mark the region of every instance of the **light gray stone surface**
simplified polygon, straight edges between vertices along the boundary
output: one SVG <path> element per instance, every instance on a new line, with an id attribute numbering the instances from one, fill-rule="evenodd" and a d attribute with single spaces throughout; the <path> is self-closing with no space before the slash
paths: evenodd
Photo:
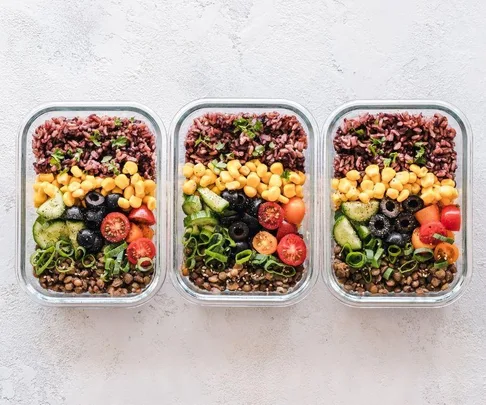
<path id="1" fill-rule="evenodd" d="M 486 95 L 486 2 L 481 0 L 427 1 L 356 0 L 150 1 L 0 0 L 0 185 L 0 236 L 2 288 L 0 294 L 0 404 L 333 404 L 391 404 L 476 405 L 485 404 L 486 376 L 485 238 L 486 230 L 484 190 L 486 139 L 483 135 Z M 40 103 L 55 100 L 135 100 L 156 109 L 167 126 L 179 107 L 198 97 L 249 96 L 290 98 L 308 107 L 321 125 L 332 109 L 346 101 L 358 98 L 436 98 L 451 102 L 467 113 L 475 132 L 475 187 L 473 191 L 475 219 L 474 229 L 475 271 L 472 284 L 462 299 L 452 306 L 439 310 L 359 310 L 347 308 L 332 298 L 321 280 L 306 301 L 286 309 L 229 309 L 201 308 L 185 302 L 167 281 L 155 299 L 143 307 L 131 310 L 92 310 L 43 308 L 32 302 L 18 287 L 14 271 L 15 140 L 19 124 L 27 112 Z"/>

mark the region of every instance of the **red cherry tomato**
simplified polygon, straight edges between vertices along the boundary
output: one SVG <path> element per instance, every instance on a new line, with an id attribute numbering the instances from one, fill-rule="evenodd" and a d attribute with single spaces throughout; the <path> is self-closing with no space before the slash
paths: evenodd
<path id="1" fill-rule="evenodd" d="M 306 209 L 305 208 L 305 203 L 301 198 L 297 197 L 292 197 L 287 204 L 283 205 L 285 215 L 285 219 L 289 222 L 297 225 L 301 223 L 304 218 Z"/>
<path id="2" fill-rule="evenodd" d="M 114 212 L 107 215 L 102 222 L 101 227 L 101 232 L 103 237 L 110 242 L 114 243 L 119 242 L 123 240 L 128 236 L 130 229 L 130 223 L 128 219 L 124 214 L 118 212 Z"/>
<path id="3" fill-rule="evenodd" d="M 280 205 L 274 202 L 267 202 L 260 205 L 258 211 L 258 220 L 261 225 L 265 228 L 269 230 L 274 230 L 278 228 L 282 223 L 284 219 L 284 211 Z"/>
<path id="4" fill-rule="evenodd" d="M 133 264 L 137 264 L 138 260 L 141 258 L 148 258 L 152 259 L 155 255 L 156 251 L 155 246 L 151 240 L 146 238 L 140 238 L 135 241 L 130 243 L 127 249 L 127 257 L 129 262 Z"/>
<path id="5" fill-rule="evenodd" d="M 438 205 L 434 204 L 426 207 L 422 209 L 415 213 L 415 217 L 420 224 L 423 225 L 429 222 L 439 222 L 440 220 L 440 214 Z"/>
<path id="6" fill-rule="evenodd" d="M 143 224 L 150 225 L 154 225 L 156 222 L 155 217 L 151 210 L 144 204 L 142 204 L 139 208 L 135 208 L 130 211 L 129 215 L 129 219 L 132 221 Z"/>
<path id="7" fill-rule="evenodd" d="M 441 241 L 434 237 L 434 234 L 440 234 L 447 237 L 447 230 L 441 222 L 428 222 L 420 227 L 419 235 L 422 242 L 426 244 L 431 244 L 435 245 Z"/>
<path id="8" fill-rule="evenodd" d="M 285 236 L 288 234 L 293 234 L 297 233 L 298 230 L 296 225 L 290 223 L 284 220 L 278 229 L 277 234 L 277 240 L 279 241 Z"/>
<path id="9" fill-rule="evenodd" d="M 453 205 L 449 205 L 442 208 L 440 221 L 448 230 L 455 231 L 459 231 L 461 227 L 461 215 L 459 207 Z"/>
<path id="10" fill-rule="evenodd" d="M 292 266 L 299 266 L 305 261 L 307 252 L 305 243 L 303 239 L 298 235 L 294 234 L 288 234 L 282 238 L 278 245 L 277 250 L 278 255 L 281 261 L 286 264 Z"/>
<path id="11" fill-rule="evenodd" d="M 127 242 L 129 243 L 141 238 L 144 237 L 143 231 L 142 231 L 141 227 L 134 223 L 131 223 L 130 226 L 130 230 L 128 235 L 126 239 Z"/>

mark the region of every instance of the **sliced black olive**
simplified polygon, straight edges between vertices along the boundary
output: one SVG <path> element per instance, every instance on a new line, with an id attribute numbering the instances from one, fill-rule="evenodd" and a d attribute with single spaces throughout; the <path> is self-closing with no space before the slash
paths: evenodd
<path id="1" fill-rule="evenodd" d="M 248 208 L 247 210 L 248 214 L 249 214 L 254 217 L 258 217 L 258 211 L 259 207 L 263 202 L 263 200 L 259 198 L 252 198 L 254 199 L 250 199 L 248 203 Z"/>
<path id="2" fill-rule="evenodd" d="M 66 220 L 77 221 L 83 221 L 84 219 L 83 213 L 80 207 L 74 206 L 69 208 L 65 211 L 64 217 Z"/>
<path id="3" fill-rule="evenodd" d="M 249 200 L 247 196 L 243 192 L 235 191 L 229 191 L 225 190 L 221 195 L 222 198 L 226 200 L 230 203 L 229 209 L 235 211 L 242 212 L 246 210 L 248 205 Z"/>
<path id="4" fill-rule="evenodd" d="M 222 226 L 223 225 L 224 227 L 228 227 L 232 224 L 240 220 L 239 216 L 237 215 L 232 215 L 230 216 L 222 216 L 220 220 Z"/>
<path id="5" fill-rule="evenodd" d="M 104 207 L 99 207 L 101 208 L 87 210 L 84 215 L 85 220 L 86 228 L 99 230 L 100 227 L 104 217 L 106 213 L 106 211 Z"/>
<path id="6" fill-rule="evenodd" d="M 390 218 L 394 218 L 398 216 L 400 214 L 401 208 L 400 203 L 395 200 L 388 198 L 384 198 L 380 203 L 380 207 L 381 213 Z"/>
<path id="7" fill-rule="evenodd" d="M 105 201 L 105 197 L 101 194 L 95 191 L 92 191 L 87 194 L 86 194 L 85 198 L 86 206 L 89 208 L 97 208 L 103 205 Z"/>
<path id="8" fill-rule="evenodd" d="M 386 243 L 392 245 L 396 245 L 403 248 L 407 242 L 404 235 L 397 232 L 391 232 L 386 239 Z"/>
<path id="9" fill-rule="evenodd" d="M 88 229 L 83 229 L 78 232 L 77 237 L 77 241 L 79 245 L 87 249 L 88 249 L 92 248 L 95 242 L 95 240 L 98 235 L 94 230 Z"/>
<path id="10" fill-rule="evenodd" d="M 411 233 L 418 225 L 418 223 L 415 218 L 412 214 L 407 212 L 408 213 L 401 213 L 395 220 L 395 230 L 400 233 Z"/>
<path id="11" fill-rule="evenodd" d="M 87 248 L 87 252 L 90 253 L 96 253 L 100 252 L 104 244 L 104 240 L 102 236 L 98 233 L 95 233 L 94 238 L 94 240 L 91 246 L 92 247 Z"/>
<path id="12" fill-rule="evenodd" d="M 113 193 L 114 194 L 110 194 L 105 197 L 105 205 L 108 211 L 112 212 L 115 211 L 119 210 L 118 200 L 123 197 L 122 196 L 121 194 Z"/>
<path id="13" fill-rule="evenodd" d="M 381 214 L 376 214 L 378 215 L 373 216 L 370 221 L 368 226 L 372 234 L 377 237 L 382 238 L 389 234 L 391 230 L 390 220 L 385 216 Z"/>
<path id="14" fill-rule="evenodd" d="M 237 242 L 240 241 L 244 241 L 248 239 L 249 235 L 249 229 L 248 225 L 243 222 L 235 222 L 230 226 L 228 231 L 230 236 L 233 240 Z"/>
<path id="15" fill-rule="evenodd" d="M 236 246 L 234 249 L 235 254 L 236 254 L 242 251 L 250 249 L 248 242 L 244 241 L 238 241 L 237 243 L 236 241 Z"/>
<path id="16" fill-rule="evenodd" d="M 422 199 L 418 196 L 414 195 L 410 195 L 402 204 L 405 210 L 411 213 L 414 213 L 418 211 L 424 207 L 424 203 Z"/>
<path id="17" fill-rule="evenodd" d="M 241 221 L 247 224 L 249 229 L 250 236 L 254 235 L 260 231 L 262 227 L 261 226 L 256 218 L 246 213 L 241 217 Z"/>

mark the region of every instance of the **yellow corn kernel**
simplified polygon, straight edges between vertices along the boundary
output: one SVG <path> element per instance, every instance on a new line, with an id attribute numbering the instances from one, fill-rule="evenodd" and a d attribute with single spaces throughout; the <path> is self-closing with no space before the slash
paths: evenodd
<path id="1" fill-rule="evenodd" d="M 241 175 L 235 180 L 238 181 L 240 184 L 240 188 L 242 188 L 246 186 L 247 184 L 247 178 Z"/>
<path id="2" fill-rule="evenodd" d="M 224 191 L 226 188 L 225 184 L 222 182 L 220 178 L 217 178 L 215 182 L 215 186 L 221 191 Z"/>
<path id="3" fill-rule="evenodd" d="M 282 195 L 281 194 L 278 198 L 278 202 L 282 204 L 287 204 L 289 202 L 289 198 L 286 197 Z"/>
<path id="4" fill-rule="evenodd" d="M 118 206 L 123 209 L 126 210 L 130 208 L 130 203 L 127 199 L 123 198 L 119 198 L 118 201 Z"/>
<path id="5" fill-rule="evenodd" d="M 429 205 L 435 202 L 435 195 L 433 191 L 431 190 L 424 193 L 422 193 L 420 197 L 421 197 L 424 202 L 425 205 Z"/>
<path id="6" fill-rule="evenodd" d="M 42 185 L 42 183 L 40 182 L 35 182 L 33 185 L 34 192 L 35 191 L 43 190 Z"/>
<path id="7" fill-rule="evenodd" d="M 371 181 L 371 177 L 365 174 L 362 179 L 362 181 Z"/>
<path id="8" fill-rule="evenodd" d="M 66 172 L 57 176 L 57 182 L 60 184 L 65 185 L 69 184 L 69 179 L 70 177 L 68 173 Z"/>
<path id="9" fill-rule="evenodd" d="M 386 196 L 392 199 L 397 199 L 400 193 L 399 192 L 399 191 L 393 188 L 390 188 L 386 190 Z"/>
<path id="10" fill-rule="evenodd" d="M 259 183 L 257 187 L 256 186 L 257 191 L 261 196 L 264 190 L 265 192 L 268 188 L 268 187 L 265 183 Z"/>
<path id="11" fill-rule="evenodd" d="M 132 161 L 127 161 L 124 165 L 121 173 L 133 175 L 138 172 L 138 164 Z"/>
<path id="12" fill-rule="evenodd" d="M 187 180 L 183 185 L 183 193 L 187 195 L 193 195 L 195 192 L 197 188 L 197 183 L 193 180 Z"/>
<path id="13" fill-rule="evenodd" d="M 374 184 L 379 183 L 381 182 L 381 177 L 379 173 L 375 175 L 374 174 L 371 178 L 371 182 L 372 180 Z"/>
<path id="14" fill-rule="evenodd" d="M 43 190 L 40 190 L 34 193 L 34 201 L 35 207 L 39 207 L 41 205 L 47 200 L 47 196 Z"/>
<path id="15" fill-rule="evenodd" d="M 341 194 L 341 202 L 347 202 L 348 200 L 346 196 L 346 195 Z"/>
<path id="16" fill-rule="evenodd" d="M 245 194 L 250 198 L 252 198 L 256 196 L 257 195 L 257 191 L 256 188 L 249 186 L 245 186 L 244 189 Z"/>
<path id="17" fill-rule="evenodd" d="M 444 185 L 442 186 L 440 186 L 439 191 L 442 198 L 446 198 L 450 199 L 452 198 L 454 194 L 453 192 L 454 188 L 452 186 Z"/>
<path id="18" fill-rule="evenodd" d="M 406 184 L 404 185 L 403 186 L 404 190 L 408 190 L 410 193 L 412 189 L 412 184 Z"/>
<path id="19" fill-rule="evenodd" d="M 190 180 L 194 180 L 193 181 L 197 183 L 195 184 L 199 184 L 200 180 L 200 177 L 199 177 L 195 175 L 191 176 Z"/>
<path id="20" fill-rule="evenodd" d="M 295 172 L 291 172 L 289 176 L 289 181 L 297 185 L 300 185 L 301 183 L 301 177 Z"/>
<path id="21" fill-rule="evenodd" d="M 307 178 L 305 174 L 305 173 L 301 172 L 303 171 L 299 171 L 297 172 L 299 176 L 301 181 L 300 182 L 301 185 L 305 184 L 306 178 Z"/>
<path id="22" fill-rule="evenodd" d="M 441 181 L 441 185 L 444 186 L 448 186 L 455 187 L 456 184 L 455 184 L 454 180 L 450 179 L 444 179 Z"/>
<path id="23" fill-rule="evenodd" d="M 268 168 L 265 164 L 261 163 L 263 164 L 258 165 L 256 169 L 256 172 L 259 177 L 262 178 L 268 170 Z"/>
<path id="24" fill-rule="evenodd" d="M 361 184 L 361 189 L 364 190 L 372 190 L 374 186 L 374 184 L 372 180 L 363 180 Z"/>
<path id="25" fill-rule="evenodd" d="M 69 181 L 69 184 L 76 183 L 81 183 L 81 180 L 79 178 L 75 177 L 71 177 Z"/>
<path id="26" fill-rule="evenodd" d="M 81 184 L 81 188 L 86 192 L 87 192 L 93 189 L 94 188 L 94 184 L 90 181 L 88 180 L 84 180 Z"/>
<path id="27" fill-rule="evenodd" d="M 271 173 L 281 176 L 283 174 L 284 170 L 282 163 L 278 162 L 274 163 L 273 163 L 270 168 Z"/>
<path id="28" fill-rule="evenodd" d="M 145 196 L 142 200 L 143 203 L 147 205 L 147 206 L 151 211 L 155 210 L 156 206 L 156 199 L 153 197 L 149 196 Z"/>
<path id="29" fill-rule="evenodd" d="M 339 183 L 339 179 L 335 178 L 333 178 L 331 182 L 331 188 L 334 190 L 338 190 Z"/>
<path id="30" fill-rule="evenodd" d="M 428 173 L 422 178 L 421 179 L 421 184 L 422 188 L 425 188 L 430 187 L 434 185 L 434 174 L 432 173 Z"/>
<path id="31" fill-rule="evenodd" d="M 280 195 L 280 188 L 275 186 L 271 187 L 270 186 L 268 190 L 267 191 L 267 198 L 265 198 L 269 201 L 273 201 L 271 202 L 277 201 Z"/>
<path id="32" fill-rule="evenodd" d="M 115 184 L 116 186 L 122 188 L 120 189 L 124 189 L 129 186 L 130 182 L 128 178 L 125 174 L 120 174 L 115 177 Z"/>
<path id="33" fill-rule="evenodd" d="M 213 186 L 211 189 L 211 192 L 212 190 L 215 194 L 220 195 L 222 191 L 218 189 L 218 187 L 217 186 Z"/>
<path id="34" fill-rule="evenodd" d="M 132 195 L 129 200 L 129 203 L 132 208 L 139 208 L 142 204 L 142 199 L 134 195 Z"/>
<path id="35" fill-rule="evenodd" d="M 382 183 L 376 183 L 374 186 L 373 190 L 373 194 L 374 198 L 376 198 L 380 199 L 384 197 L 385 189 L 386 191 L 384 184 Z"/>
<path id="36" fill-rule="evenodd" d="M 412 172 L 409 172 L 409 183 L 412 184 L 416 182 L 417 181 L 417 177 L 416 173 Z"/>
<path id="37" fill-rule="evenodd" d="M 70 192 L 74 192 L 75 191 L 81 187 L 81 184 L 77 182 L 75 182 L 70 184 L 69 183 L 68 189 Z"/>
<path id="38" fill-rule="evenodd" d="M 115 187 L 111 192 L 111 193 L 122 194 L 123 194 L 123 190 L 121 188 L 117 187 Z"/>
<path id="39" fill-rule="evenodd" d="M 453 204 L 453 200 L 446 198 L 442 198 L 440 201 L 443 206 L 445 206 Z"/>
<path id="40" fill-rule="evenodd" d="M 370 190 L 364 190 L 363 192 L 367 194 L 370 198 L 370 199 L 374 198 L 374 190 L 372 189 Z"/>
<path id="41" fill-rule="evenodd" d="M 236 167 L 230 167 L 232 168 L 228 168 L 228 172 L 229 172 L 233 179 L 237 179 L 240 176 L 239 169 L 234 168 Z"/>
<path id="42" fill-rule="evenodd" d="M 363 192 L 362 192 L 360 193 L 359 194 L 359 200 L 364 203 L 366 204 L 370 202 L 370 197 L 367 193 Z"/>
<path id="43" fill-rule="evenodd" d="M 144 184 L 143 180 L 141 180 L 137 182 L 134 187 L 136 196 L 143 199 L 145 195 Z"/>
<path id="44" fill-rule="evenodd" d="M 399 202 L 402 202 L 406 200 L 409 196 L 410 195 L 410 191 L 406 189 L 405 189 L 403 190 L 402 190 L 397 198 L 398 203 Z"/>
<path id="45" fill-rule="evenodd" d="M 354 201 L 358 199 L 360 193 L 359 192 L 355 187 L 352 187 L 346 194 L 347 199 L 350 201 Z"/>
<path id="46" fill-rule="evenodd" d="M 189 178 L 194 174 L 194 164 L 190 163 L 185 163 L 187 164 L 184 164 L 182 171 L 184 177 Z"/>
<path id="47" fill-rule="evenodd" d="M 402 183 L 402 185 L 409 183 L 410 178 L 409 173 L 408 171 L 401 171 L 396 174 L 395 178 Z"/>
<path id="48" fill-rule="evenodd" d="M 65 185 L 61 187 L 60 190 L 62 193 L 68 192 L 69 191 L 68 186 Z"/>
<path id="49" fill-rule="evenodd" d="M 415 194 L 419 194 L 421 189 L 420 185 L 419 185 L 415 183 L 411 185 L 411 193 L 417 195 Z"/>
<path id="50" fill-rule="evenodd" d="M 148 179 L 150 180 L 144 180 L 144 190 L 146 194 L 151 193 L 149 192 L 155 191 L 156 187 L 156 183 L 152 180 Z"/>
<path id="51" fill-rule="evenodd" d="M 233 181 L 226 183 L 226 188 L 229 190 L 235 190 L 240 188 L 240 183 L 237 181 Z"/>
<path id="52" fill-rule="evenodd" d="M 67 193 L 63 193 L 63 200 L 64 204 L 68 207 L 72 207 L 74 205 L 75 201 L 73 196 L 71 192 L 65 192 Z"/>
<path id="53" fill-rule="evenodd" d="M 206 168 L 202 163 L 197 163 L 193 168 L 193 172 L 196 176 L 200 177 L 204 175 Z"/>
<path id="54" fill-rule="evenodd" d="M 134 185 L 139 181 L 143 181 L 143 179 L 140 175 L 139 173 L 135 173 L 130 179 L 130 184 Z"/>
<path id="55" fill-rule="evenodd" d="M 453 199 L 455 199 L 459 197 L 459 193 L 457 188 L 453 188 L 452 192 L 453 192 L 452 200 Z"/>
<path id="56" fill-rule="evenodd" d="M 76 198 L 80 198 L 84 197 L 86 193 L 85 192 L 83 189 L 80 188 L 72 192 L 72 197 Z"/>
<path id="57" fill-rule="evenodd" d="M 203 187 L 207 187 L 212 184 L 214 184 L 214 183 L 213 179 L 209 176 L 207 175 L 205 175 L 201 177 L 200 182 L 200 186 Z"/>
<path id="58" fill-rule="evenodd" d="M 418 175 L 420 172 L 420 167 L 418 165 L 414 164 L 410 165 L 410 171 L 414 173 L 418 176 Z"/>
<path id="59" fill-rule="evenodd" d="M 252 159 L 254 160 L 250 161 L 251 162 L 257 167 L 260 165 L 264 164 L 257 159 Z"/>
<path id="60" fill-rule="evenodd" d="M 228 171 L 222 171 L 220 175 L 220 177 L 223 183 L 228 183 L 232 181 L 233 181 L 233 177 L 231 175 Z"/>
<path id="61" fill-rule="evenodd" d="M 365 171 L 366 175 L 367 175 L 371 178 L 376 175 L 379 174 L 379 166 L 377 165 L 370 165 L 366 167 Z"/>
<path id="62" fill-rule="evenodd" d="M 341 178 L 343 179 L 340 179 L 338 189 L 341 193 L 345 194 L 349 191 L 352 186 L 349 180 L 345 178 Z"/>
<path id="63" fill-rule="evenodd" d="M 387 167 L 383 169 L 381 174 L 382 180 L 383 182 L 388 183 L 395 177 L 396 173 L 396 172 L 393 168 Z"/>
<path id="64" fill-rule="evenodd" d="M 261 182 L 262 180 L 265 184 L 269 184 L 269 182 L 272 176 L 272 173 L 267 171 L 267 173 L 266 171 L 262 177 L 261 178 Z"/>
<path id="65" fill-rule="evenodd" d="M 241 168 L 241 164 L 239 160 L 235 159 L 228 161 L 227 166 L 228 170 L 233 169 L 239 170 Z"/>
<path id="66" fill-rule="evenodd" d="M 351 170 L 346 173 L 346 178 L 352 181 L 356 181 L 360 180 L 360 173 L 356 170 Z"/>
<path id="67" fill-rule="evenodd" d="M 71 171 L 72 175 L 79 178 L 82 177 L 83 173 L 81 169 L 77 166 L 73 166 L 72 168 L 71 166 Z"/>
<path id="68" fill-rule="evenodd" d="M 53 198 L 56 194 L 58 192 L 58 188 L 52 184 L 48 184 L 44 189 L 45 195 L 46 193 L 49 197 Z"/>
<path id="69" fill-rule="evenodd" d="M 296 185 L 295 189 L 296 191 L 296 196 L 300 198 L 304 198 L 303 186 L 301 185 Z"/>
<path id="70" fill-rule="evenodd" d="M 275 186 L 280 188 L 282 185 L 282 180 L 279 174 L 272 174 L 268 183 L 270 187 L 271 187 Z"/>
<path id="71" fill-rule="evenodd" d="M 283 195 L 288 198 L 291 198 L 295 196 L 296 194 L 296 186 L 293 184 L 288 184 L 283 187 Z"/>
<path id="72" fill-rule="evenodd" d="M 251 171 L 250 170 L 247 166 L 243 166 L 239 169 L 239 173 L 244 176 L 248 176 L 249 175 Z"/>
<path id="73" fill-rule="evenodd" d="M 106 195 L 110 194 L 110 192 L 104 189 L 101 189 L 100 193 L 104 196 L 108 196 Z"/>
<path id="74" fill-rule="evenodd" d="M 247 162 L 246 161 L 245 166 L 249 168 L 251 172 L 256 172 L 257 168 L 257 167 L 254 162 L 249 161 L 251 162 Z"/>
<path id="75" fill-rule="evenodd" d="M 84 180 L 90 181 L 90 182 L 94 183 L 95 179 L 95 176 L 91 175 L 86 175 Z"/>
<path id="76" fill-rule="evenodd" d="M 48 182 L 50 183 L 54 181 L 54 174 L 52 173 L 43 173 L 38 175 L 38 181 L 43 182 Z"/>
<path id="77" fill-rule="evenodd" d="M 436 201 L 440 201 L 442 198 L 442 197 L 438 189 L 434 189 L 434 193 L 435 199 Z"/>
<path id="78" fill-rule="evenodd" d="M 395 178 L 391 180 L 389 184 L 390 184 L 390 187 L 395 189 L 399 191 L 400 193 L 403 189 L 403 184 L 397 179 Z"/>
<path id="79" fill-rule="evenodd" d="M 332 192 L 331 198 L 335 208 L 338 208 L 340 206 L 341 200 L 341 194 L 338 192 L 334 192 L 333 194 Z M 369 199 L 368 200 L 369 202 Z"/>
<path id="80" fill-rule="evenodd" d="M 421 177 L 423 177 L 428 173 L 428 169 L 426 167 L 422 167 L 422 169 L 421 167 L 419 173 L 417 173 L 417 177 L 423 178 Z"/>
<path id="81" fill-rule="evenodd" d="M 249 186 L 255 188 L 260 184 L 260 179 L 256 173 L 252 172 L 248 175 L 247 180 L 247 186 Z"/>
<path id="82" fill-rule="evenodd" d="M 94 186 L 95 189 L 101 188 L 101 186 L 103 179 L 102 177 L 95 177 Z"/>

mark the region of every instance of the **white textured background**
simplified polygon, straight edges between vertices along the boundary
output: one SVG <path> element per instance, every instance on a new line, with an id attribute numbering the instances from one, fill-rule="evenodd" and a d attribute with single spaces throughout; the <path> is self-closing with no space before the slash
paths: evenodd
<path id="1" fill-rule="evenodd" d="M 484 275 L 486 231 L 484 189 L 486 139 L 483 135 L 486 100 L 486 2 L 479 0 L 333 0 L 148 1 L 0 0 L 0 176 L 2 187 L 0 203 L 0 404 L 140 404 L 302 404 L 483 405 L 486 401 L 486 279 Z M 40 103 L 55 100 L 136 100 L 156 110 L 167 125 L 181 105 L 203 96 L 253 96 L 290 98 L 308 107 L 321 125 L 331 110 L 343 102 L 358 98 L 436 98 L 451 102 L 467 113 L 475 132 L 475 272 L 471 286 L 459 302 L 442 310 L 352 310 L 332 299 L 321 280 L 306 301 L 287 309 L 225 309 L 201 308 L 185 302 L 167 281 L 158 296 L 146 306 L 132 310 L 92 310 L 43 308 L 33 304 L 17 285 L 14 272 L 14 146 L 19 124 L 27 112 Z"/>

